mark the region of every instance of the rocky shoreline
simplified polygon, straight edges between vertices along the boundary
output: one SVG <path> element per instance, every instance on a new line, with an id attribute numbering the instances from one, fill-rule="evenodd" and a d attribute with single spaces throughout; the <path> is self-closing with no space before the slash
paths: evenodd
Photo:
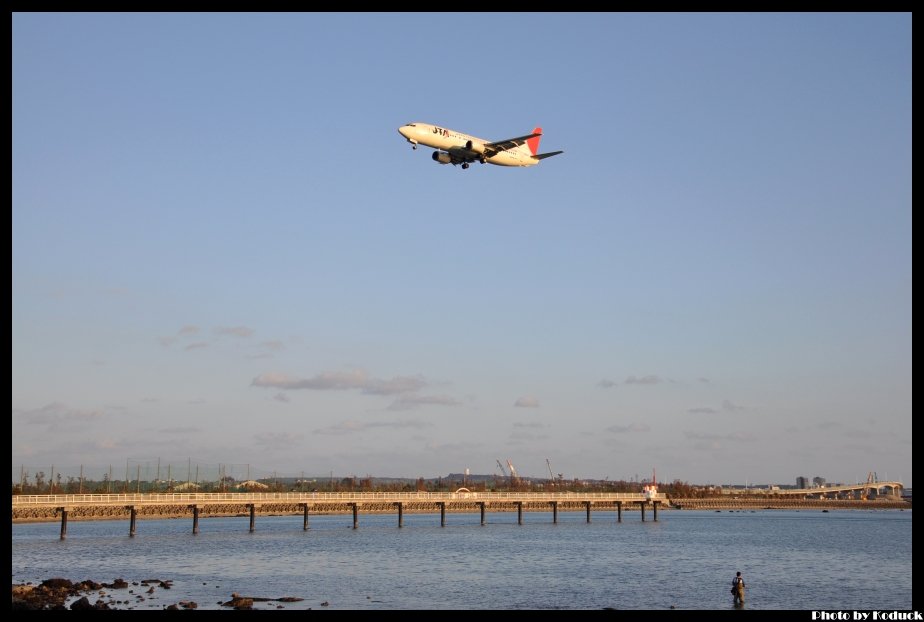
<path id="1" fill-rule="evenodd" d="M 95 610 L 132 609 L 149 599 L 158 590 L 169 590 L 172 586 L 172 580 L 148 579 L 129 582 L 119 577 L 110 583 L 100 583 L 90 580 L 76 582 L 63 578 L 49 578 L 36 585 L 30 583 L 12 584 L 12 611 L 60 610 L 84 611 Z M 302 602 L 304 598 L 294 597 L 268 598 L 248 596 L 232 593 L 229 600 L 215 603 L 222 607 L 239 610 L 251 610 L 256 602 L 278 603 L 277 609 L 285 608 L 282 603 Z M 162 606 L 163 610 L 199 609 L 198 603 L 190 600 L 182 600 Z M 329 603 L 325 601 L 319 604 L 326 607 Z"/>

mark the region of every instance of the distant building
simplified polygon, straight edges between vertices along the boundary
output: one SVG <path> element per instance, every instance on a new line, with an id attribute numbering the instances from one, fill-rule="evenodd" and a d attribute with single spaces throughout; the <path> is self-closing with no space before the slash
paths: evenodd
<path id="1" fill-rule="evenodd" d="M 803 476 L 798 476 L 796 479 L 796 489 L 805 489 L 809 488 L 809 481 L 807 477 Z"/>
<path id="2" fill-rule="evenodd" d="M 815 476 L 812 480 L 813 485 L 820 488 L 825 486 L 826 485 L 826 481 L 825 477 Z"/>

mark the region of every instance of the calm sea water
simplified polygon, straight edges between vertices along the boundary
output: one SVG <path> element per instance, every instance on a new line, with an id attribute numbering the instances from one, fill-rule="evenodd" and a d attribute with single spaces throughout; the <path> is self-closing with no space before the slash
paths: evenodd
<path id="1" fill-rule="evenodd" d="M 582 513 L 559 513 L 559 525 L 552 524 L 550 513 L 524 513 L 524 526 L 516 525 L 516 513 L 488 513 L 488 525 L 481 526 L 478 514 L 447 514 L 447 527 L 439 527 L 439 514 L 405 515 L 405 528 L 398 529 L 396 515 L 360 515 L 360 529 L 352 530 L 352 516 L 311 516 L 311 530 L 303 532 L 301 516 L 257 517 L 256 531 L 249 534 L 247 517 L 202 519 L 198 536 L 191 534 L 191 519 L 139 520 L 137 537 L 128 538 L 128 521 L 69 522 L 67 540 L 58 540 L 58 523 L 12 525 L 12 575 L 14 583 L 60 576 L 74 580 L 172 579 L 174 588 L 147 595 L 143 587 L 109 591 L 119 601 L 130 597 L 134 609 L 158 609 L 181 600 L 196 600 L 200 609 L 216 608 L 234 592 L 250 597 L 304 597 L 303 602 L 282 604 L 287 609 L 319 608 L 323 602 L 340 609 L 603 609 L 731 609 L 730 581 L 739 569 L 747 582 L 746 609 L 912 609 L 912 511 L 761 511 L 757 512 L 661 511 L 658 522 L 641 522 L 638 512 L 625 512 L 620 525 L 612 512 L 597 511 L 588 525 Z M 275 609 L 280 603 L 255 603 L 255 609 Z"/>

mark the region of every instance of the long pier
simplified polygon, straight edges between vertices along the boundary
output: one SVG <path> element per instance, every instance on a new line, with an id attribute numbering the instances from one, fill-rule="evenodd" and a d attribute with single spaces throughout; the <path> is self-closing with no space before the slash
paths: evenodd
<path id="1" fill-rule="evenodd" d="M 343 493 L 306 492 L 296 493 L 166 493 L 142 494 L 28 495 L 12 496 L 12 516 L 14 521 L 60 517 L 60 539 L 66 538 L 69 515 L 91 518 L 129 515 L 129 536 L 135 536 L 137 529 L 137 518 L 140 513 L 155 517 L 183 514 L 192 515 L 192 534 L 198 534 L 200 514 L 249 514 L 249 531 L 256 531 L 256 513 L 289 514 L 303 514 L 303 529 L 309 530 L 309 514 L 352 513 L 353 529 L 358 528 L 360 513 L 397 513 L 397 527 L 403 527 L 404 511 L 440 513 L 441 526 L 446 526 L 446 511 L 479 512 L 482 526 L 486 523 L 486 511 L 517 511 L 519 524 L 523 525 L 523 511 L 551 511 L 553 523 L 558 523 L 558 511 L 584 511 L 589 524 L 594 509 L 616 511 L 616 522 L 622 522 L 623 509 L 638 508 L 644 522 L 646 508 L 651 508 L 653 521 L 658 521 L 658 507 L 667 500 L 664 494 L 638 493 L 524 493 L 459 491 L 455 492 L 411 492 L 397 493 L 375 492 Z"/>

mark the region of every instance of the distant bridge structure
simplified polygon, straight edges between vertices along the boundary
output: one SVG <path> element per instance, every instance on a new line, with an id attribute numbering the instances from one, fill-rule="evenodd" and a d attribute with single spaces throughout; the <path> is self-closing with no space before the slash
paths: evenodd
<path id="1" fill-rule="evenodd" d="M 856 498 L 867 498 L 871 496 L 885 496 L 899 498 L 904 487 L 902 483 L 897 481 L 869 481 L 861 483 L 798 489 L 774 489 L 754 488 L 745 490 L 731 489 L 725 488 L 723 494 L 754 494 L 786 496 L 800 496 L 804 498 L 816 497 L 833 498 L 845 495 L 852 495 Z"/>

